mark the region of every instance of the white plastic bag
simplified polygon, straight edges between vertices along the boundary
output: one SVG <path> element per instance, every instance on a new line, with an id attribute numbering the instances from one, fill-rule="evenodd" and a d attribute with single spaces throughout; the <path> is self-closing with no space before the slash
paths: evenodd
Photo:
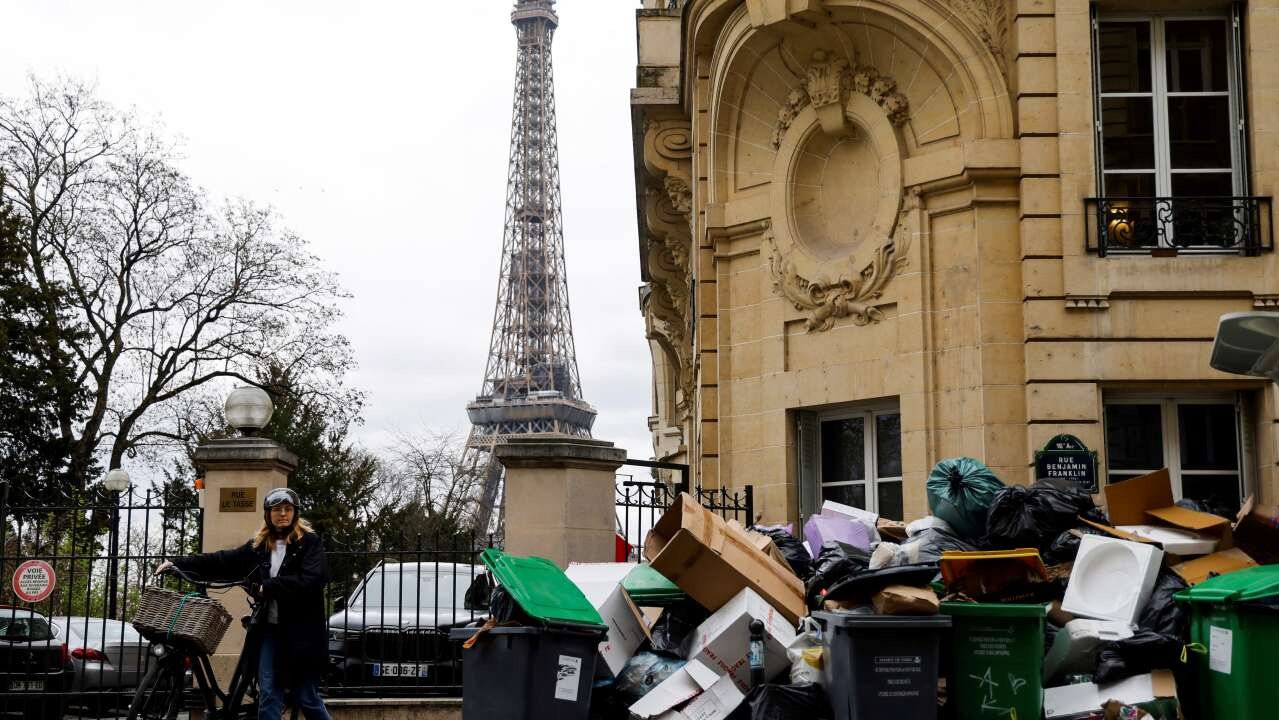
<path id="1" fill-rule="evenodd" d="M 823 683 L 823 654 L 820 628 L 812 618 L 806 616 L 800 622 L 795 639 L 787 646 L 787 655 L 791 663 L 790 676 L 791 684 Z"/>

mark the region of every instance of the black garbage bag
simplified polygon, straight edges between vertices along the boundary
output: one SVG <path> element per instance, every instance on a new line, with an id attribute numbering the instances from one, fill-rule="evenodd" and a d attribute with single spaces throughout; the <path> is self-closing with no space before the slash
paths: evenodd
<path id="1" fill-rule="evenodd" d="M 812 568 L 813 558 L 800 540 L 781 528 L 765 528 L 757 527 L 752 529 L 769 537 L 777 547 L 795 574 L 803 581 L 807 581 L 812 574 Z"/>
<path id="2" fill-rule="evenodd" d="M 986 525 L 986 540 L 991 549 L 1010 549 L 1030 547 L 1042 550 L 1049 548 L 1062 532 L 1080 525 L 1076 517 L 1096 510 L 1091 496 L 1081 490 L 1058 487 L 1042 481 L 1030 486 L 1007 486 L 996 493 L 989 509 Z"/>
<path id="3" fill-rule="evenodd" d="M 900 561 L 892 564 L 914 564 L 939 563 L 943 552 L 950 551 L 974 551 L 982 549 L 972 542 L 967 541 L 948 531 L 938 528 L 929 528 L 913 536 L 901 545 L 897 554 Z"/>
<path id="4" fill-rule="evenodd" d="M 1141 629 L 1128 639 L 1105 643 L 1098 652 L 1098 661 L 1093 681 L 1103 685 L 1155 670 L 1173 668 L 1179 665 L 1184 642 L 1179 637 Z"/>
<path id="5" fill-rule="evenodd" d="M 1188 637 L 1189 621 L 1186 608 L 1174 600 L 1175 595 L 1188 587 L 1187 583 L 1175 572 L 1166 567 L 1161 570 L 1148 602 L 1138 617 L 1137 624 L 1139 629 L 1153 632 L 1184 640 Z"/>
<path id="6" fill-rule="evenodd" d="M 532 625 L 536 626 L 542 624 L 528 615 L 503 586 L 495 585 L 490 596 L 489 605 L 490 616 L 500 624 L 512 623 L 522 625 Z"/>
<path id="7" fill-rule="evenodd" d="M 679 657 L 685 656 L 695 629 L 710 616 L 708 611 L 692 600 L 687 600 L 665 608 L 650 630 L 651 644 L 652 651 L 664 653 Z"/>
<path id="8" fill-rule="evenodd" d="M 747 698 L 746 704 L 750 707 L 750 720 L 831 720 L 833 714 L 829 701 L 821 685 L 813 683 L 786 685 L 765 684 L 753 688 Z"/>
<path id="9" fill-rule="evenodd" d="M 628 660 L 616 679 L 614 690 L 619 699 L 628 706 L 639 700 L 657 685 L 683 667 L 688 662 L 681 658 L 675 658 L 652 652 L 639 652 Z"/>
<path id="10" fill-rule="evenodd" d="M 466 590 L 464 596 L 464 608 L 468 610 L 486 610 L 492 595 L 493 583 L 488 573 L 481 573 L 476 575 Z"/>
<path id="11" fill-rule="evenodd" d="M 823 592 L 851 575 L 868 570 L 870 556 L 868 552 L 854 546 L 833 540 L 823 544 L 813 564 L 813 572 L 806 586 L 806 597 L 810 608 L 820 609 Z"/>
<path id="12" fill-rule="evenodd" d="M 1057 565 L 1074 561 L 1077 556 L 1082 535 L 1102 533 L 1089 527 L 1084 526 L 1061 532 L 1052 542 L 1047 549 L 1041 549 L 1041 558 L 1046 565 Z"/>
<path id="13" fill-rule="evenodd" d="M 1177 506 L 1196 511 L 1208 513 L 1224 517 L 1232 521 L 1236 519 L 1238 508 L 1237 504 L 1233 506 L 1217 497 L 1213 496 L 1205 500 L 1200 499 L 1184 498 L 1176 502 Z"/>
<path id="14" fill-rule="evenodd" d="M 616 690 L 615 683 L 611 682 L 604 684 L 597 682 L 592 689 L 589 720 L 629 720 L 630 716 L 629 707 L 625 700 Z"/>
<path id="15" fill-rule="evenodd" d="M 970 540 L 981 538 L 986 530 L 988 510 L 997 492 L 1005 486 L 982 462 L 972 458 L 961 457 L 942 460 L 937 463 L 930 472 L 926 484 L 926 495 L 931 513 L 948 523 L 958 536 Z"/>

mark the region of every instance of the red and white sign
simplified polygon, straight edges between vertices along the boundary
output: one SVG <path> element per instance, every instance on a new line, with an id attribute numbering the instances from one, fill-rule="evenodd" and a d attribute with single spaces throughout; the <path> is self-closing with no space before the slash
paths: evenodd
<path id="1" fill-rule="evenodd" d="M 14 593 L 20 600 L 30 603 L 40 602 L 48 597 L 52 592 L 56 584 L 56 575 L 51 565 L 45 561 L 37 560 L 28 560 L 17 567 L 12 579 L 12 585 Z"/>

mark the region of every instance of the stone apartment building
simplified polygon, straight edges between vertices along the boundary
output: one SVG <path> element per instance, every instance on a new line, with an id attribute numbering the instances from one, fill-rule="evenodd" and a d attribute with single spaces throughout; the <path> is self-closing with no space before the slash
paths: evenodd
<path id="1" fill-rule="evenodd" d="M 909 519 L 927 513 L 924 480 L 936 460 L 961 454 L 983 459 L 1006 483 L 1033 480 L 1035 452 L 1058 434 L 1071 434 L 1097 452 L 1101 484 L 1168 466 L 1176 494 L 1235 508 L 1249 494 L 1268 504 L 1279 501 L 1279 403 L 1273 384 L 1213 371 L 1208 362 L 1217 320 L 1222 313 L 1279 307 L 1270 197 L 1279 181 L 1279 1 L 1143 0 L 647 0 L 637 14 L 639 59 L 632 101 L 642 307 L 653 356 L 653 441 L 657 458 L 690 462 L 702 487 L 755 486 L 756 507 L 770 522 L 806 516 L 824 497 Z"/>

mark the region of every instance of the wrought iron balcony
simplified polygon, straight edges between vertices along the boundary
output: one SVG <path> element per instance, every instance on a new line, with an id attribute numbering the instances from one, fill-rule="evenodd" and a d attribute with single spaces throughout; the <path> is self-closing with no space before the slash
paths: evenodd
<path id="1" fill-rule="evenodd" d="M 1147 254 L 1157 256 L 1174 256 L 1180 254 L 1240 254 L 1250 256 L 1272 250 L 1274 246 L 1271 197 L 1085 197 L 1086 249 L 1102 257 L 1113 254 Z"/>

